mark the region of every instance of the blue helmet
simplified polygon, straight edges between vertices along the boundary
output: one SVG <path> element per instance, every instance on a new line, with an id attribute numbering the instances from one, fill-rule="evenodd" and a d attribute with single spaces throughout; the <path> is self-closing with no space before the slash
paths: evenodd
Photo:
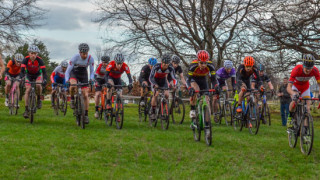
<path id="1" fill-rule="evenodd" d="M 262 64 L 258 64 L 258 70 L 260 71 L 264 71 L 265 69 L 264 65 Z"/>
<path id="2" fill-rule="evenodd" d="M 148 62 L 151 66 L 155 66 L 153 65 L 157 64 L 157 59 L 152 57 L 152 58 L 149 59 Z"/>

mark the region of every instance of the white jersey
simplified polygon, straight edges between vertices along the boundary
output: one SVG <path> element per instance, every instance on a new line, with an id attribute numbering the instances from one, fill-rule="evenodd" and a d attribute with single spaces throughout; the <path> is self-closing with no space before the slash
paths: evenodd
<path id="1" fill-rule="evenodd" d="M 85 60 L 81 58 L 80 54 L 77 54 L 73 56 L 69 62 L 65 75 L 65 80 L 68 81 L 69 81 L 70 76 L 70 72 L 75 69 L 75 70 L 77 69 L 82 71 L 86 71 L 88 66 L 90 66 L 90 80 L 93 80 L 94 78 L 94 61 L 93 56 L 92 58 L 89 54 Z M 82 73 L 86 73 L 88 72 L 84 72 Z"/>

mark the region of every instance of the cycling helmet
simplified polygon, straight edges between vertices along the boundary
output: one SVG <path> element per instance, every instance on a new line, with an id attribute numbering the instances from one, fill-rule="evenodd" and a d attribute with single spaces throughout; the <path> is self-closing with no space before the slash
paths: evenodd
<path id="1" fill-rule="evenodd" d="M 110 57 L 108 56 L 102 56 L 101 59 L 102 62 L 108 63 L 110 61 Z"/>
<path id="2" fill-rule="evenodd" d="M 307 68 L 312 68 L 314 66 L 315 62 L 315 57 L 313 55 L 309 54 L 305 54 L 304 56 L 303 54 L 303 60 L 302 58 L 303 64 L 303 66 Z"/>
<path id="3" fill-rule="evenodd" d="M 246 56 L 244 59 L 244 65 L 247 66 L 251 66 L 252 67 L 255 63 L 255 62 L 254 58 L 250 56 Z"/>
<path id="4" fill-rule="evenodd" d="M 170 64 L 171 60 L 171 56 L 168 54 L 166 54 L 161 57 L 161 62 L 166 64 Z"/>
<path id="5" fill-rule="evenodd" d="M 62 61 L 60 65 L 62 67 L 66 67 L 64 68 L 68 67 L 68 63 L 65 59 L 64 61 Z"/>
<path id="6" fill-rule="evenodd" d="M 87 43 L 83 43 L 79 44 L 78 48 L 81 53 L 87 53 L 89 50 L 90 49 Z"/>
<path id="7" fill-rule="evenodd" d="M 233 68 L 233 62 L 230 60 L 225 60 L 224 62 L 224 66 L 226 69 L 230 69 Z"/>
<path id="8" fill-rule="evenodd" d="M 174 55 L 171 57 L 172 61 L 173 62 L 177 64 L 181 63 L 180 62 L 180 60 L 179 56 L 175 55 Z"/>
<path id="9" fill-rule="evenodd" d="M 124 56 L 121 54 L 116 54 L 114 58 L 114 61 L 118 64 L 120 64 L 124 62 Z"/>
<path id="10" fill-rule="evenodd" d="M 205 50 L 199 50 L 197 53 L 197 57 L 199 61 L 206 62 L 209 60 L 209 53 Z"/>
<path id="11" fill-rule="evenodd" d="M 260 71 L 264 71 L 265 69 L 264 65 L 262 64 L 258 64 L 258 70 Z"/>
<path id="12" fill-rule="evenodd" d="M 24 58 L 24 56 L 22 54 L 18 53 L 14 55 L 14 60 L 19 63 L 23 63 L 22 62 Z"/>
<path id="13" fill-rule="evenodd" d="M 38 47 L 39 46 L 34 45 L 30 45 L 28 48 L 28 52 L 34 52 L 39 53 L 40 51 Z"/>
<path id="14" fill-rule="evenodd" d="M 153 65 L 157 64 L 157 59 L 152 57 L 153 58 L 149 58 L 148 62 L 151 66 L 155 66 Z"/>

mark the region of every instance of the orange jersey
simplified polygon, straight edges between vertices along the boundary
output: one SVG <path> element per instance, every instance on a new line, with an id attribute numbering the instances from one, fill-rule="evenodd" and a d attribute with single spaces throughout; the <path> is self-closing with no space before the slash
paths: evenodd
<path id="1" fill-rule="evenodd" d="M 12 60 L 10 60 L 7 65 L 8 71 L 9 74 L 12 75 L 16 75 L 20 74 L 21 68 L 21 63 L 20 66 L 16 66 L 18 65 Z"/>

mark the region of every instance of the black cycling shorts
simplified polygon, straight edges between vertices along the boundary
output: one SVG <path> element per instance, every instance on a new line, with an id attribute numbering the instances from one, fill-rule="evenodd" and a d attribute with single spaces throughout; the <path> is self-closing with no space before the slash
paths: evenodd
<path id="1" fill-rule="evenodd" d="M 102 89 L 102 85 L 105 84 L 105 79 L 100 78 L 96 78 L 95 87 L 95 91 L 98 92 L 96 91 L 101 91 Z"/>

